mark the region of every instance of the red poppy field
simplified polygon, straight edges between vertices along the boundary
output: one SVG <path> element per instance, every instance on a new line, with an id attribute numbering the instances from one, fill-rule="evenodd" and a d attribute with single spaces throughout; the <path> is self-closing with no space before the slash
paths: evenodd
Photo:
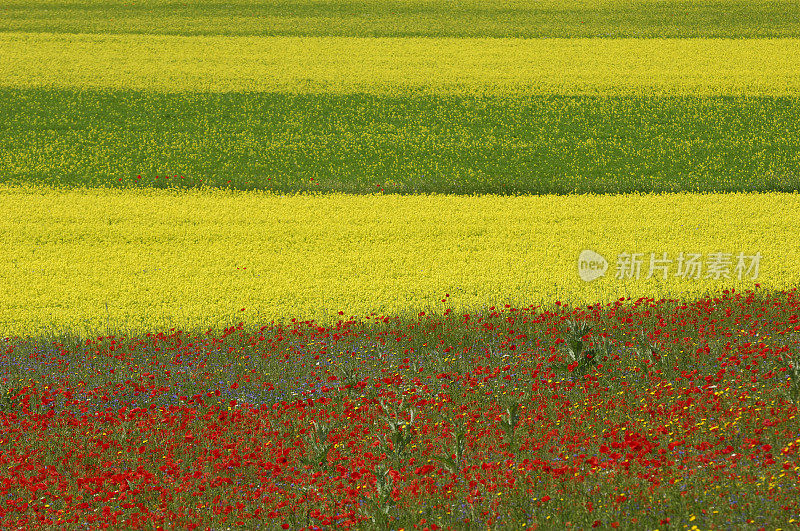
<path id="1" fill-rule="evenodd" d="M 218 334 L 211 330 L 193 337 L 179 330 L 139 337 L 4 339 L 2 362 L 5 387 L 0 442 L 0 522 L 5 529 L 216 529 L 239 528 L 288 529 L 776 529 L 797 527 L 800 510 L 798 500 L 800 371 L 798 302 L 795 292 L 757 292 L 728 291 L 694 302 L 642 299 L 576 309 L 557 302 L 554 310 L 495 308 L 476 314 L 421 315 L 412 323 L 384 317 L 342 320 L 330 330 L 305 321 L 247 331 L 240 323 Z"/>

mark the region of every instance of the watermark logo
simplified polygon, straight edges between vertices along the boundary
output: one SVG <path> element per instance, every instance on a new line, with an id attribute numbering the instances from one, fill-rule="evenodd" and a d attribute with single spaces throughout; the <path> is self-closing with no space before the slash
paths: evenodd
<path id="1" fill-rule="evenodd" d="M 665 251 L 659 259 L 655 253 L 650 253 L 649 268 L 645 278 L 651 278 L 659 271 L 665 281 L 670 273 L 671 264 L 676 263 L 676 271 L 673 276 L 688 279 L 712 278 L 716 280 L 731 278 L 730 269 L 733 264 L 733 254 L 720 252 L 709 253 L 705 262 L 701 253 L 679 253 L 675 261 L 669 258 Z M 602 255 L 590 250 L 585 250 L 580 253 L 578 260 L 578 271 L 581 279 L 588 282 L 605 275 L 609 263 Z M 643 253 L 628 253 L 624 252 L 617 255 L 615 279 L 632 278 L 640 279 Z M 757 279 L 761 257 L 760 251 L 753 255 L 746 255 L 741 251 L 735 258 L 736 262 L 732 272 L 741 280 L 744 275 L 750 275 L 750 279 Z"/>
<path id="2" fill-rule="evenodd" d="M 608 268 L 608 262 L 603 256 L 591 250 L 585 250 L 580 253 L 578 261 L 578 272 L 582 280 L 589 282 L 605 275 Z"/>

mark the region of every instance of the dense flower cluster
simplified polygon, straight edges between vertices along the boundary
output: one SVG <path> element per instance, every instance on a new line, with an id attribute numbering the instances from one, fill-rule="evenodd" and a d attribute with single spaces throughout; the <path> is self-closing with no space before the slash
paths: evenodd
<path id="1" fill-rule="evenodd" d="M 613 300 L 620 296 L 694 296 L 726 287 L 752 287 L 755 282 L 776 290 L 798 285 L 795 249 L 784 244 L 794 237 L 798 195 L 779 194 L 594 196 L 590 195 L 510 197 L 301 195 L 227 191 L 129 190 L 62 191 L 10 188 L 0 193 L 0 239 L 7 250 L 3 272 L 9 280 L 0 317 L 15 334 L 43 335 L 55 330 L 95 334 L 104 330 L 154 331 L 173 325 L 188 331 L 220 326 L 242 307 L 248 308 L 242 318 L 249 324 L 298 318 L 330 325 L 339 309 L 363 316 L 373 311 L 401 315 L 432 309 L 429 294 L 450 290 L 454 312 L 483 308 L 491 301 L 551 306 L 557 297 L 577 304 Z M 681 253 L 700 253 L 705 261 L 714 252 L 730 253 L 729 278 L 709 276 L 704 268 L 697 277 L 677 277 L 677 259 Z M 591 248 L 611 261 L 606 277 L 586 283 L 578 275 L 577 262 L 582 249 Z M 619 253 L 641 253 L 640 278 L 615 278 Z M 757 278 L 735 274 L 736 254 L 755 255 L 763 256 Z M 648 278 L 651 253 L 660 258 L 665 254 L 674 262 L 666 280 L 660 271 Z"/>
<path id="2" fill-rule="evenodd" d="M 561 39 L 409 38 L 210 36 L 103 34 L 89 35 L 0 32 L 0 56 L 5 61 L 0 79 L 4 87 L 139 90 L 167 92 L 281 92 L 293 94 L 358 93 L 401 95 L 411 91 L 446 94 L 582 94 L 615 95 L 627 94 L 787 96 L 800 94 L 800 56 L 796 53 L 800 40 L 792 38 L 774 39 Z"/>
<path id="3" fill-rule="evenodd" d="M 411 322 L 380 316 L 373 324 L 340 319 L 331 329 L 308 322 L 249 330 L 240 322 L 218 337 L 210 331 L 194 338 L 179 330 L 137 337 L 59 338 L 53 341 L 4 340 L 2 357 L 7 391 L 0 427 L 0 520 L 4 528 L 107 526 L 126 529 L 157 526 L 202 529 L 224 525 L 293 529 L 349 528 L 388 524 L 392 529 L 460 529 L 467 525 L 496 528 L 558 529 L 600 527 L 651 529 L 781 527 L 800 520 L 798 499 L 800 372 L 798 302 L 795 292 L 771 294 L 726 292 L 693 303 L 646 299 L 579 308 L 558 304 L 556 312 L 492 307 L 487 314 L 427 316 L 423 311 Z"/>

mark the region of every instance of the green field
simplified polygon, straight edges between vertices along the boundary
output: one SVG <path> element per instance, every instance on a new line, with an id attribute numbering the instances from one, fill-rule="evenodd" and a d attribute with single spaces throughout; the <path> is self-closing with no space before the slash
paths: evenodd
<path id="1" fill-rule="evenodd" d="M 31 183 L 60 187 L 221 186 L 243 190 L 262 189 L 284 192 L 302 191 L 370 193 L 382 190 L 386 193 L 605 193 L 681 191 L 719 192 L 767 190 L 789 192 L 797 189 L 800 172 L 800 98 L 676 97 L 463 96 L 293 95 L 263 93 L 168 94 L 127 91 L 3 89 L 0 96 L 0 184 Z"/>
<path id="2" fill-rule="evenodd" d="M 0 7 L 0 31 L 19 31 L 65 33 L 127 33 L 209 35 L 418 36 L 489 37 L 723 37 L 744 38 L 800 36 L 800 4 L 788 0 L 759 2 L 736 0 L 713 1 L 633 0 L 570 1 L 566 0 L 524 1 L 493 0 L 484 2 L 458 0 L 445 2 L 412 0 L 408 1 L 373 0 L 369 1 L 302 0 L 267 2 L 236 0 L 230 2 L 178 1 L 30 1 L 6 0 Z"/>

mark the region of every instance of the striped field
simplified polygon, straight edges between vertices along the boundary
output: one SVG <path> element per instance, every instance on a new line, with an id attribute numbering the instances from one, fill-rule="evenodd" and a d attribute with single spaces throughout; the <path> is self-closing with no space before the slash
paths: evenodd
<path id="1" fill-rule="evenodd" d="M 217 191 L 69 191 L 9 188 L 0 192 L 3 209 L 0 213 L 1 254 L 6 258 L 0 277 L 8 289 L 0 318 L 3 329 L 33 336 L 64 330 L 80 334 L 113 329 L 156 331 L 164 322 L 188 331 L 223 325 L 234 318 L 255 325 L 261 321 L 287 322 L 290 316 L 332 325 L 341 310 L 358 317 L 370 314 L 414 316 L 421 309 L 433 310 L 447 292 L 454 312 L 470 311 L 494 304 L 551 306 L 555 300 L 577 304 L 606 303 L 625 296 L 696 296 L 730 287 L 784 289 L 800 282 L 798 249 L 784 244 L 795 236 L 798 194 L 669 195 L 500 197 L 299 195 L 295 196 Z M 587 283 L 578 276 L 578 256 L 586 248 L 604 256 L 609 263 L 606 276 Z M 679 254 L 700 254 L 701 269 L 680 277 Z M 640 272 L 618 268 L 619 253 L 640 253 Z M 761 256 L 758 270 L 736 272 L 738 254 Z M 724 276 L 710 269 L 717 252 L 728 254 Z M 669 259 L 668 270 L 651 269 L 651 252 L 657 260 Z"/>
<path id="2" fill-rule="evenodd" d="M 800 4 L 791 0 L 769 0 L 756 2 L 744 0 L 525 0 L 449 0 L 445 2 L 433 0 L 278 0 L 267 2 L 233 0 L 224 2 L 155 0 L 5 0 L 0 7 L 0 31 L 71 33 L 123 33 L 201 35 L 249 35 L 399 37 L 421 36 L 432 37 L 645 37 L 710 37 L 733 38 L 800 37 Z"/>
<path id="3" fill-rule="evenodd" d="M 354 194 L 389 193 L 507 194 L 673 192 L 796 191 L 800 174 L 800 98 L 607 96 L 524 95 L 520 96 L 276 94 L 272 93 L 170 94 L 124 90 L 28 89 L 0 89 L 0 184 L 43 184 L 52 187 L 228 187 L 240 190 L 343 192 Z"/>
<path id="4" fill-rule="evenodd" d="M 558 39 L 291 37 L 267 37 L 58 34 L 0 33 L 0 87 L 100 88 L 146 90 L 168 92 L 221 92 L 344 93 L 396 94 L 406 92 L 448 94 L 569 94 L 730 95 L 775 96 L 797 95 L 800 88 L 800 39 Z"/>
<path id="5" fill-rule="evenodd" d="M 800 525 L 800 326 L 796 288 L 800 285 L 800 4 L 795 0 L 264 0 L 3 0 L 0 4 L 0 503 L 1 529 L 359 529 L 402 530 L 793 529 Z"/>

